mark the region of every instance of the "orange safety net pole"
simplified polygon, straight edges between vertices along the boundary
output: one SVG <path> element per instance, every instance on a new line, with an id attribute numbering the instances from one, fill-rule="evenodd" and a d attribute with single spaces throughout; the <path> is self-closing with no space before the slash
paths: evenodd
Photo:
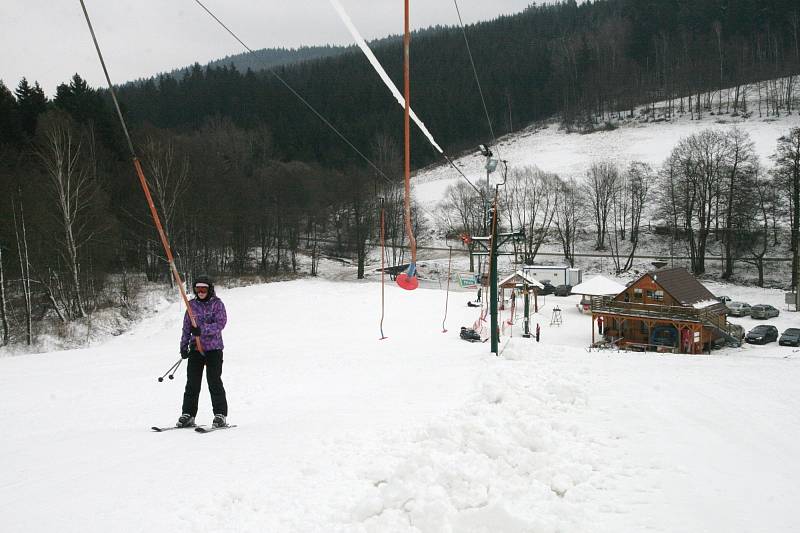
<path id="1" fill-rule="evenodd" d="M 191 308 L 179 273 L 176 267 L 171 249 L 153 201 L 145 176 L 131 140 L 128 129 L 120 108 L 119 103 L 97 40 L 96 36 L 83 0 L 79 0 L 96 50 L 122 127 L 139 181 L 145 195 L 148 206 L 166 255 L 174 279 L 180 291 L 181 296 L 193 327 L 197 327 L 197 323 Z M 203 352 L 200 336 L 196 336 L 195 340 L 198 351 Z"/>
<path id="2" fill-rule="evenodd" d="M 397 277 L 397 284 L 407 290 L 414 290 L 419 284 L 416 274 L 416 263 L 417 249 L 411 221 L 410 188 L 410 71 L 409 67 L 410 57 L 410 23 L 409 0 L 405 0 L 404 37 L 403 41 L 404 57 L 404 175 L 404 214 L 406 235 L 408 236 L 411 253 L 411 259 L 408 270 Z"/>

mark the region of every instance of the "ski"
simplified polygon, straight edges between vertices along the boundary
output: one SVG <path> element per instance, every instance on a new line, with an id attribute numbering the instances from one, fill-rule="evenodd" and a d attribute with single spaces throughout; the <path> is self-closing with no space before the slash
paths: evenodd
<path id="1" fill-rule="evenodd" d="M 208 433 L 218 430 L 238 427 L 234 423 L 233 425 L 229 425 L 217 427 L 211 426 L 212 427 L 198 426 L 194 430 L 199 433 Z"/>
<path id="2" fill-rule="evenodd" d="M 151 430 L 157 432 L 161 432 L 179 429 L 182 429 L 199 428 L 203 426 L 192 425 L 190 426 L 180 427 L 176 426 L 162 427 L 153 426 L 152 425 Z"/>

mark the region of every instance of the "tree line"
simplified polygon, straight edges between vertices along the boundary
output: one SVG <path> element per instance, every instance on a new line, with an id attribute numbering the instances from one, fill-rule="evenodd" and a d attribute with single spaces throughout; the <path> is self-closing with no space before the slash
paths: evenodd
<path id="1" fill-rule="evenodd" d="M 748 115 L 746 86 L 761 80 L 789 80 L 758 84 L 758 113 L 792 112 L 794 84 L 791 79 L 800 69 L 800 7 L 792 0 L 602 0 L 578 4 L 574 1 L 528 7 L 522 13 L 461 27 L 437 27 L 416 32 L 412 38 L 412 105 L 450 154 L 558 114 L 570 127 L 594 128 L 613 117 L 632 115 L 636 105 L 651 102 L 649 119 L 669 119 L 677 114 L 731 113 Z M 273 141 L 276 152 L 283 160 L 303 160 L 340 168 L 361 162 L 353 152 L 269 72 L 237 67 L 230 63 L 191 67 L 174 75 L 164 75 L 120 87 L 120 98 L 132 125 L 149 124 L 174 131 L 196 131 L 211 117 L 222 115 L 243 129 L 265 127 L 276 133 Z M 376 135 L 385 134 L 400 142 L 402 113 L 359 50 L 351 47 L 332 56 L 273 67 L 275 72 L 342 131 L 357 147 L 366 148 Z M 388 38 L 373 42 L 374 52 L 398 87 L 402 78 L 402 45 L 400 39 Z M 414 131 L 414 165 L 421 166 L 437 161 L 437 153 Z M 99 92 L 107 105 L 96 113 L 112 116 L 106 91 Z M 473 75 L 470 53 L 481 84 L 480 92 Z M 487 124 L 480 93 L 484 96 L 491 127 Z"/>
<path id="2" fill-rule="evenodd" d="M 533 264 L 542 245 L 553 240 L 559 243 L 570 266 L 575 266 L 575 248 L 578 241 L 594 240 L 594 249 L 609 252 L 617 275 L 633 268 L 645 215 L 656 221 L 654 230 L 666 244 L 670 255 L 685 253 L 690 258 L 690 270 L 698 276 L 706 273 L 712 245 L 721 262 L 721 278 L 734 278 L 737 262 L 748 263 L 756 268 L 758 285 L 763 287 L 767 250 L 773 250 L 782 243 L 793 253 L 791 285 L 796 286 L 798 279 L 798 238 L 800 231 L 800 128 L 793 128 L 778 139 L 770 167 L 761 163 L 748 132 L 735 128 L 726 131 L 710 128 L 682 139 L 658 169 L 637 160 L 622 168 L 610 161 L 595 161 L 581 178 L 562 179 L 559 175 L 531 167 L 511 168 L 498 200 L 499 224 L 503 231 L 524 230 L 524 238 L 514 244 L 517 263 Z M 441 206 L 443 227 L 452 235 L 486 235 L 486 200 L 492 193 L 486 190 L 477 195 L 467 183 L 458 182 L 448 188 Z"/>
<path id="3" fill-rule="evenodd" d="M 67 84 L 60 85 L 52 102 L 46 99 L 41 88 L 23 80 L 14 92 L 0 90 L 0 108 L 14 113 L 22 140 L 0 144 L 0 315 L 3 328 L 2 343 L 13 341 L 33 343 L 43 328 L 85 321 L 98 309 L 131 305 L 133 289 L 144 281 L 171 283 L 160 242 L 130 161 L 115 143 L 103 142 L 120 135 L 112 132 L 116 124 L 105 119 L 102 96 L 77 75 Z M 378 197 L 384 198 L 387 242 L 396 262 L 403 259 L 405 237 L 402 224 L 402 198 L 396 177 L 402 165 L 399 148 L 385 138 L 375 137 L 368 152 L 381 174 L 355 166 L 327 168 L 313 161 L 284 160 L 276 156 L 273 133 L 265 127 L 243 129 L 225 116 L 209 117 L 196 131 L 175 132 L 144 123 L 133 130 L 133 141 L 180 271 L 189 279 L 201 272 L 227 276 L 257 276 L 261 279 L 304 271 L 316 276 L 322 256 L 357 263 L 359 278 L 364 276 L 367 256 L 376 227 Z M 422 229 L 421 218 L 415 221 L 418 232 Z"/>

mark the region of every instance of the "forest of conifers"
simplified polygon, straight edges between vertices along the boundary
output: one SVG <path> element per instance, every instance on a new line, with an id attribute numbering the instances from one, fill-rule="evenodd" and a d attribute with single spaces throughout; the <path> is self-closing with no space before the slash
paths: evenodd
<path id="1" fill-rule="evenodd" d="M 341 54 L 278 67 L 275 71 L 373 163 L 369 166 L 269 72 L 240 71 L 232 66 L 191 67 L 182 78 L 166 75 L 119 86 L 118 95 L 182 270 L 241 275 L 254 272 L 266 274 L 296 269 L 297 254 L 309 237 L 325 236 L 335 242 L 326 252 L 357 258 L 362 269 L 368 241 L 375 231 L 375 195 L 401 174 L 402 112 L 361 53 L 351 49 Z M 571 128 L 590 129 L 648 103 L 666 102 L 665 114 L 721 111 L 723 103 L 710 97 L 717 90 L 763 80 L 785 78 L 800 73 L 800 8 L 795 0 L 599 0 L 578 5 L 573 1 L 529 8 L 519 14 L 468 26 L 432 28 L 413 35 L 411 47 L 412 105 L 447 153 L 454 154 L 541 120 L 556 117 Z M 167 269 L 146 210 L 107 91 L 89 87 L 78 73 L 58 87 L 51 99 L 34 80 L 0 81 L 0 260 L 4 274 L 0 286 L 18 299 L 21 290 L 32 297 L 23 305 L 67 320 L 85 316 L 97 302 L 108 273 L 145 273 L 149 279 L 166 279 Z M 399 39 L 383 39 L 373 50 L 398 87 L 401 81 L 402 51 Z M 388 236 L 396 245 L 403 240 L 395 191 L 383 191 L 390 210 Z M 439 161 L 425 139 L 415 131 L 412 141 L 415 168 Z M 792 112 L 791 82 L 765 106 L 765 113 Z M 735 98 L 725 102 L 725 113 L 752 113 Z M 472 55 L 486 105 L 487 120 L 465 42 Z M 312 262 L 321 251 L 308 240 Z"/>

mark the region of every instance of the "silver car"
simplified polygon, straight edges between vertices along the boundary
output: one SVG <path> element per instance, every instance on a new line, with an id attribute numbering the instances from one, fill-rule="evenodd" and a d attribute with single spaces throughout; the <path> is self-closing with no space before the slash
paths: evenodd
<path id="1" fill-rule="evenodd" d="M 751 307 L 751 317 L 759 319 L 766 319 L 779 316 L 779 310 L 771 305 L 765 304 L 759 304 Z"/>
<path id="2" fill-rule="evenodd" d="M 742 302 L 729 302 L 727 305 L 728 310 L 728 314 L 732 316 L 749 316 L 751 313 L 751 308 L 750 304 Z"/>

